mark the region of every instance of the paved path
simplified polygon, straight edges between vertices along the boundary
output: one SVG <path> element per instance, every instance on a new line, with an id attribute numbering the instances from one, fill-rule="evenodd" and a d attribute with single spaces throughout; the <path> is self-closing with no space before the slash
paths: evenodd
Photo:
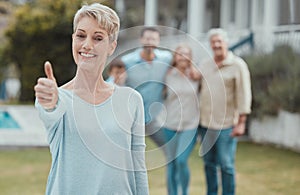
<path id="1" fill-rule="evenodd" d="M 13 147 L 26 146 L 30 147 L 35 146 L 48 146 L 47 141 L 45 128 L 42 122 L 39 118 L 37 110 L 32 105 L 12 106 L 6 106 L 0 105 L 0 110 L 4 110 L 8 112 L 17 122 L 21 128 L 19 129 L 6 129 L 0 128 L 0 147 Z"/>

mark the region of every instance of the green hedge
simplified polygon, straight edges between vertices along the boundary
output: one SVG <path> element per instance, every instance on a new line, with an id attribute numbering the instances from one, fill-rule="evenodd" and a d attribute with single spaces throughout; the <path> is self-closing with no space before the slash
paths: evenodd
<path id="1" fill-rule="evenodd" d="M 248 64 L 251 76 L 253 99 L 253 115 L 256 117 L 261 117 L 265 115 L 276 115 L 280 109 L 295 113 L 296 112 L 300 113 L 300 55 L 289 46 L 285 45 L 281 45 L 276 47 L 273 52 L 269 54 L 245 56 L 243 57 Z"/>

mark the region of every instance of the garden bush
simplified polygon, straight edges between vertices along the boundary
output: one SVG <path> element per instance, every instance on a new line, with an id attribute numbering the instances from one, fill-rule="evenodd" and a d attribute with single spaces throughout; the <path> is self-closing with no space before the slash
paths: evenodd
<path id="1" fill-rule="evenodd" d="M 296 52 L 288 45 L 280 45 L 275 48 L 273 52 L 269 54 L 253 55 L 245 56 L 243 57 L 248 64 L 251 76 L 253 100 L 253 115 L 256 117 L 261 117 L 265 115 L 276 115 L 280 109 L 295 113 L 295 112 L 300 113 L 300 54 Z"/>

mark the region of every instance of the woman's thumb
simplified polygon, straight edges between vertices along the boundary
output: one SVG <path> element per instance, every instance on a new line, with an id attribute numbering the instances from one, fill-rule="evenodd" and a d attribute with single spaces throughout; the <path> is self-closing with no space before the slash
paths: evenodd
<path id="1" fill-rule="evenodd" d="M 52 66 L 50 62 L 48 61 L 46 61 L 44 65 L 45 75 L 46 73 L 47 78 L 52 80 L 55 81 L 56 81 L 55 77 L 54 76 Z"/>

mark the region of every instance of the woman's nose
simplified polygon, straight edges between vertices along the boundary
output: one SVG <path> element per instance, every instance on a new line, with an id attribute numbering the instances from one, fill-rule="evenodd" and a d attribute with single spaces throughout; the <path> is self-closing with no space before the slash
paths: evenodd
<path id="1" fill-rule="evenodd" d="M 89 50 L 93 48 L 93 43 L 91 39 L 87 38 L 84 43 L 83 46 L 84 49 L 89 49 Z"/>

